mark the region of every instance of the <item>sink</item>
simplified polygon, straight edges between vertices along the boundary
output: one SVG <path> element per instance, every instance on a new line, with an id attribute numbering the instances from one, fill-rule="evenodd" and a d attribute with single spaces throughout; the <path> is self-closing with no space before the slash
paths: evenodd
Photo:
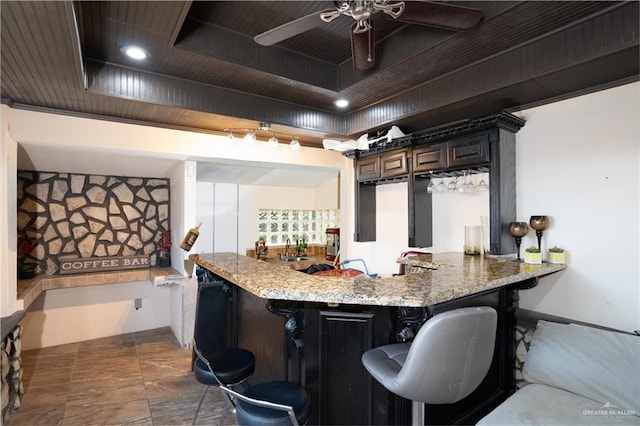
<path id="1" fill-rule="evenodd" d="M 282 257 L 281 256 L 280 261 L 289 262 L 296 262 L 310 259 L 306 257 L 290 256 L 288 257 Z"/>

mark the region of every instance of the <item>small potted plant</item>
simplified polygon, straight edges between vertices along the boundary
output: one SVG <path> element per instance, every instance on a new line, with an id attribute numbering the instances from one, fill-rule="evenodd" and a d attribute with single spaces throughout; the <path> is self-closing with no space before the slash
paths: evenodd
<path id="1" fill-rule="evenodd" d="M 525 251 L 524 262 L 530 264 L 542 264 L 542 255 L 539 248 L 538 248 L 534 246 L 531 246 L 525 249 Z"/>
<path id="2" fill-rule="evenodd" d="M 161 232 L 158 240 L 156 246 L 158 250 L 157 265 L 159 267 L 170 267 L 171 265 L 170 249 L 172 246 L 170 231 L 166 230 Z"/>
<path id="3" fill-rule="evenodd" d="M 564 249 L 556 246 L 553 247 L 548 249 L 547 261 L 550 263 L 555 264 L 565 264 L 565 254 Z"/>
<path id="4" fill-rule="evenodd" d="M 18 263 L 18 279 L 29 279 L 35 277 L 38 263 L 33 261 L 34 259 L 32 254 L 38 241 L 34 237 L 20 236 L 17 243 L 18 255 L 17 259 Z"/>

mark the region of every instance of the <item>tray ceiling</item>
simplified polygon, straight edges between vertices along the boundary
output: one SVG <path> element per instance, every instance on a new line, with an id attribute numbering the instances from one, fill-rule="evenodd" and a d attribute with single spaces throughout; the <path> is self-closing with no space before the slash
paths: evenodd
<path id="1" fill-rule="evenodd" d="M 377 65 L 368 71 L 356 71 L 352 68 L 349 29 L 354 20 L 345 16 L 267 48 L 254 42 L 254 36 L 296 18 L 335 7 L 331 1 L 106 2 L 40 2 L 0 1 L 1 26 L 1 93 L 3 101 L 21 107 L 217 134 L 227 127 L 257 127 L 260 121 L 272 123 L 274 131 L 299 135 L 302 145 L 321 146 L 322 137 L 352 137 L 398 125 L 405 133 L 503 110 L 514 110 L 637 80 L 639 75 L 638 2 L 501 1 L 451 2 L 483 11 L 482 22 L 467 33 L 391 21 L 374 14 Z M 143 46 L 152 56 L 141 63 L 125 57 L 120 48 L 129 43 Z M 346 110 L 340 110 L 332 103 L 339 97 L 352 102 Z"/>

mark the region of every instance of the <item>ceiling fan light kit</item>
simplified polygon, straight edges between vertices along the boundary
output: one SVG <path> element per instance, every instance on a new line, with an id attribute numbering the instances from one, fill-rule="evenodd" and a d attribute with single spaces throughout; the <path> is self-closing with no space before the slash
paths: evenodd
<path id="1" fill-rule="evenodd" d="M 426 1 L 403 1 L 391 2 L 387 0 L 344 0 L 335 2 L 335 9 L 312 13 L 281 25 L 255 36 L 254 39 L 259 45 L 270 46 L 335 20 L 341 16 L 347 16 L 352 18 L 356 21 L 351 27 L 352 64 L 355 70 L 366 70 L 375 67 L 375 35 L 371 15 L 381 11 L 385 17 L 404 23 L 428 26 L 455 31 L 466 31 L 476 26 L 482 19 L 482 12 L 478 9 Z"/>

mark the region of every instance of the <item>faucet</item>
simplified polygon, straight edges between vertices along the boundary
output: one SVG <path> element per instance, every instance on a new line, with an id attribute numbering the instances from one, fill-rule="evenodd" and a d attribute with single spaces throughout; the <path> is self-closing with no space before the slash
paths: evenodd
<path id="1" fill-rule="evenodd" d="M 285 257 L 289 257 L 290 240 L 291 239 L 287 238 L 285 248 Z"/>

